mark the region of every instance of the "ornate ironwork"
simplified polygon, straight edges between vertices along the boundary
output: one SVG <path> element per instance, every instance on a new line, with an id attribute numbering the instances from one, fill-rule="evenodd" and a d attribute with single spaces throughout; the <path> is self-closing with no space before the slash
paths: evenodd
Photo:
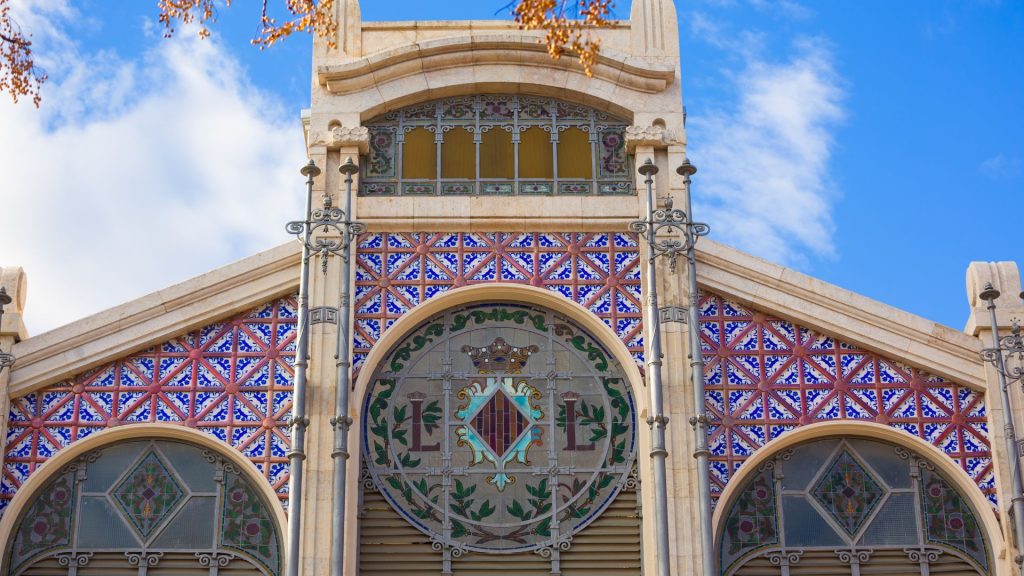
<path id="1" fill-rule="evenodd" d="M 785 570 L 807 553 L 824 562 L 828 552 L 856 574 L 877 555 L 890 559 L 895 551 L 903 553 L 909 561 L 920 565 L 922 576 L 945 555 L 967 563 L 979 573 L 988 573 L 991 554 L 977 515 L 961 492 L 930 464 L 905 448 L 868 439 L 828 438 L 797 445 L 787 459 L 783 452 L 750 475 L 723 512 L 723 530 L 718 546 L 723 575 L 741 573 L 760 557 Z M 822 491 L 822 483 L 828 483 L 828 490 Z"/>
<path id="2" fill-rule="evenodd" d="M 350 215 L 340 208 L 334 207 L 331 193 L 325 192 L 322 197 L 324 207 L 308 210 L 305 220 L 288 222 L 285 227 L 288 233 L 296 236 L 297 240 L 308 250 L 310 256 L 303 256 L 307 259 L 314 254 L 320 258 L 321 272 L 326 275 L 328 258 L 332 255 L 340 255 L 346 263 L 349 258 L 344 254 L 353 240 L 366 230 L 364 223 L 350 220 Z M 303 169 L 303 174 L 312 177 L 320 173 L 311 160 Z M 353 164 L 351 158 L 347 158 L 346 164 Z M 310 171 L 310 166 L 315 172 Z"/>
<path id="3" fill-rule="evenodd" d="M 2 320 L 4 312 L 3 307 L 12 302 L 12 298 L 7 293 L 5 287 L 0 287 L 0 330 L 2 330 Z M 16 357 L 11 353 L 6 353 L 0 350 L 0 372 L 2 372 L 4 368 L 10 368 L 15 363 Z"/>
<path id="4" fill-rule="evenodd" d="M 674 208 L 673 197 L 665 198 L 665 209 L 650 209 L 647 220 L 640 220 L 630 223 L 629 229 L 643 236 L 647 241 L 650 249 L 649 256 L 652 260 L 659 256 L 669 257 L 671 271 L 676 272 L 676 261 L 679 255 L 686 255 L 701 236 L 706 236 L 711 230 L 707 224 L 694 222 L 684 210 Z M 649 188 L 653 183 L 652 175 L 657 173 L 657 168 L 649 158 L 639 170 L 646 178 L 644 182 Z M 668 235 L 660 238 L 659 233 Z"/>
<path id="5" fill-rule="evenodd" d="M 550 311 L 511 304 L 493 304 L 453 310 L 435 317 L 407 336 L 383 361 L 364 400 L 363 452 L 370 480 L 400 514 L 434 541 L 437 550 L 501 553 L 534 550 L 555 564 L 559 552 L 568 549 L 573 535 L 598 517 L 630 480 L 634 462 L 636 415 L 633 401 L 619 365 L 586 333 Z"/>
<path id="6" fill-rule="evenodd" d="M 366 123 L 369 134 L 369 152 L 363 164 L 360 194 L 366 196 L 478 195 L 483 196 L 508 195 L 630 195 L 634 193 L 630 175 L 630 158 L 626 148 L 628 122 L 587 106 L 549 98 L 514 95 L 477 95 L 440 99 L 391 111 Z M 422 166 L 434 161 L 433 176 L 407 174 L 410 151 L 407 141 L 412 131 L 426 131 L 434 147 L 430 154 L 420 159 Z M 586 139 L 574 153 L 589 155 L 588 175 L 578 174 L 569 178 L 557 163 L 571 155 L 559 149 L 567 139 L 567 132 Z M 541 149 L 549 147 L 550 177 L 541 176 L 520 151 L 524 135 L 542 133 Z M 445 155 L 453 152 L 447 147 L 461 137 L 472 139 L 454 153 L 467 157 L 469 172 L 456 177 L 445 174 Z M 496 153 L 508 162 L 508 173 L 489 173 L 487 157 Z M 544 151 L 533 148 L 532 153 Z"/>
<path id="7" fill-rule="evenodd" d="M 997 341 L 997 346 L 983 349 L 981 355 L 983 360 L 994 365 L 1006 379 L 1007 385 L 1024 380 L 1024 338 L 1021 334 L 1021 328 L 1018 320 L 1014 319 L 1011 324 L 1011 334 L 999 337 Z"/>

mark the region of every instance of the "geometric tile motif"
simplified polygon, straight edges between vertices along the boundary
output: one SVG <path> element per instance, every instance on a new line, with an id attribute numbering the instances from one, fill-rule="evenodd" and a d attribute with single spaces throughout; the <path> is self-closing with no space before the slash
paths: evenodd
<path id="1" fill-rule="evenodd" d="M 0 480 L 0 513 L 27 478 L 57 451 L 100 430 L 116 426 L 150 422 L 167 422 L 195 428 L 232 446 L 253 462 L 286 505 L 289 468 L 286 453 L 290 444 L 287 422 L 290 417 L 293 388 L 297 308 L 294 297 L 276 300 L 226 320 L 194 330 L 149 349 L 103 365 L 65 381 L 11 401 L 3 471 Z"/>
<path id="2" fill-rule="evenodd" d="M 155 452 L 149 452 L 143 460 L 124 479 L 113 491 L 113 498 L 130 520 L 130 524 L 136 528 L 145 540 L 153 531 L 183 499 L 185 494 L 181 486 L 169 472 Z"/>
<path id="3" fill-rule="evenodd" d="M 361 235 L 357 240 L 353 369 L 358 371 L 371 347 L 396 320 L 415 306 L 452 288 L 473 284 L 503 282 L 525 284 L 548 289 L 584 306 L 604 321 L 624 342 L 642 370 L 643 362 L 642 309 L 638 236 L 631 233 L 493 233 L 370 233 Z"/>
<path id="4" fill-rule="evenodd" d="M 811 494 L 852 537 L 856 533 L 886 492 L 875 478 L 845 450 L 836 458 L 813 490 Z"/>
<path id="5" fill-rule="evenodd" d="M 864 420 L 891 426 L 935 445 L 967 472 L 994 505 L 996 498 L 984 394 L 807 328 L 745 307 L 708 292 L 701 295 L 701 341 L 704 354 L 706 380 L 705 405 L 712 418 L 708 434 L 712 496 L 716 500 L 739 466 L 762 445 L 800 426 L 827 420 Z"/>

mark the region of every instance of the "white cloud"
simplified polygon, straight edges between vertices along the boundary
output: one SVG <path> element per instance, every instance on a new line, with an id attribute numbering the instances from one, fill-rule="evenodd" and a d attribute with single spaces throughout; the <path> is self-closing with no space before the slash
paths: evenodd
<path id="1" fill-rule="evenodd" d="M 731 47 L 740 57 L 740 70 L 727 72 L 737 97 L 726 105 L 691 116 L 688 128 L 691 158 L 702 169 L 694 183 L 695 217 L 711 224 L 715 238 L 760 256 L 789 265 L 804 265 L 809 255 L 828 257 L 834 255 L 832 205 L 839 193 L 828 175 L 836 125 L 844 119 L 842 82 L 835 71 L 827 44 L 821 39 L 806 39 L 795 42 L 792 58 L 778 62 L 762 56 L 759 49 Z M 721 30 L 707 39 L 715 46 L 720 45 Z M 699 23 L 703 30 L 712 29 L 706 21 Z"/>
<path id="2" fill-rule="evenodd" d="M 1024 164 L 1019 158 L 1012 157 L 1008 157 L 1001 152 L 996 155 L 981 162 L 978 169 L 986 176 L 991 179 L 997 181 L 1011 179 L 1021 175 Z"/>
<path id="3" fill-rule="evenodd" d="M 215 40 L 201 41 L 186 33 L 171 41 L 153 37 L 149 50 L 130 61 L 104 52 L 85 52 L 61 26 L 77 16 L 65 0 L 39 0 L 20 4 L 19 22 L 34 33 L 38 52 L 53 79 L 45 85 L 41 110 L 0 99 L 0 126 L 4 126 L 0 156 L 0 208 L 4 212 L 0 232 L 0 265 L 23 265 L 30 279 L 26 318 L 31 333 L 50 329 L 288 240 L 283 222 L 301 215 L 302 181 L 297 172 L 305 157 L 296 110 L 283 110 L 279 102 L 251 86 L 241 65 Z"/>

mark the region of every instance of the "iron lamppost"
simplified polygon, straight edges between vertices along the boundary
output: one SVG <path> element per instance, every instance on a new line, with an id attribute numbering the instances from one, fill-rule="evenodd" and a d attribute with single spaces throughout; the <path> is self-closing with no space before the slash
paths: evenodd
<path id="1" fill-rule="evenodd" d="M 290 462 L 289 499 L 287 576 L 298 576 L 302 499 L 302 483 L 305 431 L 309 423 L 305 410 L 309 348 L 308 336 L 311 319 L 308 299 L 310 259 L 316 254 L 320 259 L 321 272 L 326 275 L 328 257 L 340 255 L 343 261 L 339 311 L 320 308 L 318 321 L 334 322 L 338 317 L 338 345 L 336 355 L 338 368 L 337 415 L 331 420 L 335 430 L 335 446 L 331 456 L 335 459 L 335 482 L 344 486 L 347 451 L 349 370 L 348 349 L 349 316 L 348 311 L 349 260 L 352 240 L 365 229 L 365 225 L 350 220 L 352 175 L 359 169 L 349 157 L 339 169 L 346 177 L 346 202 L 344 210 L 334 207 L 331 195 L 326 191 L 323 196 L 323 208 L 312 209 L 312 190 L 314 178 L 322 172 L 311 159 L 299 172 L 306 178 L 305 220 L 288 222 L 285 229 L 297 238 L 302 246 L 299 294 L 298 326 L 293 407 L 293 414 L 289 424 L 292 430 L 292 444 L 288 455 Z M 333 539 L 335 553 L 332 574 L 340 575 L 342 538 L 339 518 L 344 518 L 344 497 L 342 492 L 339 503 L 337 494 L 333 516 L 335 528 Z"/>
<path id="2" fill-rule="evenodd" d="M 668 420 L 664 413 L 662 374 L 661 324 L 663 313 L 669 321 L 683 321 L 682 317 L 673 317 L 671 309 L 661 310 L 658 303 L 656 259 L 660 256 L 668 257 L 671 271 L 675 272 L 678 255 L 684 255 L 687 261 L 689 289 L 688 317 L 690 342 L 691 374 L 693 379 L 695 416 L 691 420 L 696 435 L 695 454 L 698 464 L 698 494 L 701 517 L 702 569 L 706 576 L 714 575 L 714 556 L 712 551 L 710 498 L 708 472 L 707 425 L 708 419 L 704 411 L 704 375 L 703 360 L 699 338 L 698 295 L 696 276 L 695 245 L 699 237 L 709 234 L 708 224 L 693 222 L 691 218 L 690 178 L 697 170 L 687 159 L 676 171 L 683 177 L 686 196 L 686 211 L 674 208 L 672 197 L 667 198 L 665 209 L 657 209 L 653 191 L 653 177 L 659 170 L 649 158 L 637 171 L 645 177 L 647 201 L 647 218 L 630 223 L 630 230 L 639 234 L 646 240 L 648 248 L 646 316 L 652 324 L 650 335 L 651 344 L 648 368 L 651 407 L 648 422 L 652 429 L 651 452 L 654 468 L 656 543 L 659 576 L 670 576 L 666 462 L 668 454 L 665 443 Z"/>
<path id="3" fill-rule="evenodd" d="M 997 373 L 1004 424 L 1004 431 L 1011 474 L 1014 530 L 1017 550 L 1017 555 L 1014 559 L 1019 571 L 1024 575 L 1024 494 L 1024 487 L 1020 465 L 1021 447 L 1017 442 L 1008 386 L 1016 382 L 1024 382 L 1024 342 L 1017 319 L 1012 322 L 1011 334 L 1000 337 L 995 302 L 1001 293 L 988 282 L 978 297 L 987 302 L 991 325 L 993 346 L 985 349 L 981 353 L 983 360 L 992 364 Z M 1018 296 L 1024 300 L 1024 291 Z"/>
<path id="4" fill-rule="evenodd" d="M 0 372 L 2 372 L 4 368 L 10 368 L 16 362 L 16 357 L 11 353 L 6 353 L 0 350 Z M 4 312 L 3 308 L 12 302 L 12 298 L 7 293 L 5 288 L 0 287 L 0 327 L 2 327 L 2 320 Z"/>

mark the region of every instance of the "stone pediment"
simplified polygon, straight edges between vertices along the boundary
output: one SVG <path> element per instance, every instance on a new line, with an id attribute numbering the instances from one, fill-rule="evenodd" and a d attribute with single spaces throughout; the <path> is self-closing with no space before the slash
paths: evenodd
<path id="1" fill-rule="evenodd" d="M 296 242 L 290 242 L 134 300 L 22 341 L 15 345 L 13 351 L 17 359 L 9 378 L 9 395 L 17 397 L 167 340 L 173 337 L 281 296 L 292 294 L 298 289 L 300 248 Z"/>
<path id="2" fill-rule="evenodd" d="M 512 34 L 488 34 L 426 40 L 375 53 L 343 64 L 320 66 L 317 71 L 317 81 L 331 93 L 342 95 L 361 91 L 414 75 L 431 73 L 453 68 L 479 66 L 512 66 L 537 69 L 545 69 L 582 75 L 581 67 L 570 57 L 552 59 L 548 54 L 545 45 L 532 35 Z M 594 78 L 643 93 L 657 93 L 663 91 L 675 81 L 676 67 L 644 57 L 626 54 L 610 48 L 603 48 L 593 69 Z"/>

